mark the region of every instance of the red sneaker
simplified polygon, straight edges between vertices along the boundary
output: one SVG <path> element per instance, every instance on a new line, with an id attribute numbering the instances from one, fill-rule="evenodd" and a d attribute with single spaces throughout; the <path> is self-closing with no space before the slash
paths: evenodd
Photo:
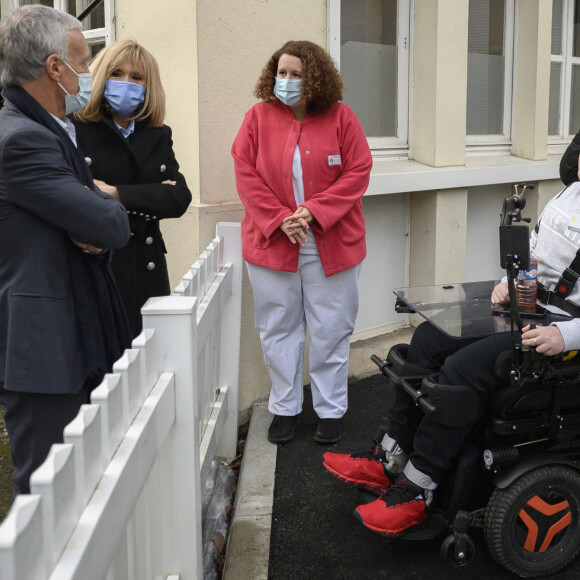
<path id="1" fill-rule="evenodd" d="M 387 472 L 381 459 L 385 457 L 385 453 L 378 442 L 371 450 L 365 454 L 340 454 L 328 452 L 323 455 L 323 464 L 326 469 L 340 480 L 348 484 L 368 489 L 373 492 L 381 494 L 389 488 L 391 484 L 391 475 Z"/>
<path id="2" fill-rule="evenodd" d="M 384 536 L 395 537 L 424 521 L 428 517 L 427 506 L 430 501 L 430 497 L 426 501 L 425 496 L 432 496 L 432 492 L 423 489 L 401 476 L 396 479 L 388 491 L 380 498 L 370 503 L 356 507 L 353 515 L 364 525 L 371 530 Z"/>

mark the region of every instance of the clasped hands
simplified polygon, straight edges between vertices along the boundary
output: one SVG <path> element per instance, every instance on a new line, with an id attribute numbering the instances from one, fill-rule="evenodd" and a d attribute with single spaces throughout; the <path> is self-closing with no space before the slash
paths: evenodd
<path id="1" fill-rule="evenodd" d="M 565 344 L 561 332 L 557 326 L 539 326 L 531 330 L 529 324 L 522 329 L 522 344 L 526 346 L 531 346 L 536 347 L 537 352 L 549 356 L 553 356 L 564 352 L 565 348 Z M 492 305 L 506 304 L 510 302 L 508 287 L 508 283 L 502 282 L 495 287 L 492 293 L 491 300 Z"/>
<path id="2" fill-rule="evenodd" d="M 280 228 L 288 237 L 293 244 L 297 243 L 304 247 L 307 239 L 307 231 L 314 220 L 314 218 L 310 212 L 306 207 L 299 206 L 293 215 L 286 217 L 281 224 Z"/>

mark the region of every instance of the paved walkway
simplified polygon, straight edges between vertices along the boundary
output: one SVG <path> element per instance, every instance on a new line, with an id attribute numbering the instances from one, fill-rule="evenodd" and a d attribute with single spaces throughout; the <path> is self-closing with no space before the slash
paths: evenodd
<path id="1" fill-rule="evenodd" d="M 276 460 L 279 446 L 271 444 L 267 439 L 267 431 L 273 416 L 267 411 L 267 399 L 257 401 L 253 404 L 248 435 L 246 441 L 243 460 L 239 478 L 234 513 L 229 532 L 227 553 L 223 576 L 224 580 L 259 580 L 268 578 L 272 515 L 274 507 L 274 495 Z M 350 382 L 355 382 L 376 374 L 377 368 L 370 360 L 371 354 L 387 353 L 392 344 L 410 341 L 412 331 L 407 328 L 382 336 L 354 343 L 351 346 L 349 365 Z M 324 448 L 317 446 L 319 452 Z"/>
<path id="2" fill-rule="evenodd" d="M 305 387 L 305 404 L 294 440 L 278 446 L 267 442 L 267 430 L 271 420 L 265 399 L 254 404 L 239 482 L 235 509 L 231 527 L 224 576 L 225 580 L 381 579 L 442 578 L 485 580 L 511 579 L 515 577 L 496 564 L 487 551 L 481 530 L 470 531 L 476 545 L 476 556 L 469 566 L 459 569 L 448 568 L 439 555 L 440 541 L 416 543 L 384 539 L 368 530 L 352 517 L 353 510 L 361 501 L 358 490 L 339 482 L 322 467 L 322 453 L 328 449 L 339 452 L 363 451 L 368 449 L 377 425 L 384 424 L 386 412 L 393 395 L 383 376 L 375 375 L 351 382 L 349 389 L 349 409 L 343 420 L 344 438 L 332 446 L 321 446 L 312 440 L 317 418 L 312 408 L 309 387 Z M 563 580 L 570 580 L 580 577 L 580 560 L 556 577 Z"/>

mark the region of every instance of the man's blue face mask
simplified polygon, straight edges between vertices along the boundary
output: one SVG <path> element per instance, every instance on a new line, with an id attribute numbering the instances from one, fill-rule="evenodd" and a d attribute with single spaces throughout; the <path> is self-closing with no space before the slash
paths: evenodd
<path id="1" fill-rule="evenodd" d="M 88 105 L 92 91 L 92 73 L 77 73 L 66 61 L 62 61 L 78 78 L 79 90 L 77 94 L 75 95 L 70 94 L 59 82 L 58 85 L 66 94 L 65 99 L 66 115 L 76 112 L 84 108 Z"/>

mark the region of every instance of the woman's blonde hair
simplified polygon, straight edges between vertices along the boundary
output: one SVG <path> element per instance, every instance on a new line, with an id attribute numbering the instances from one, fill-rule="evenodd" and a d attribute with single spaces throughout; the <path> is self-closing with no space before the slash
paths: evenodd
<path id="1" fill-rule="evenodd" d="M 142 69 L 146 86 L 143 105 L 135 111 L 133 118 L 137 121 L 145 122 L 152 126 L 162 126 L 165 118 L 165 94 L 161 83 L 158 65 L 152 54 L 133 40 L 125 40 L 112 43 L 101 50 L 96 56 L 90 67 L 93 77 L 93 85 L 91 97 L 88 106 L 75 115 L 81 120 L 98 123 L 109 105 L 104 97 L 105 83 L 112 73 L 128 60 L 132 66 Z"/>

